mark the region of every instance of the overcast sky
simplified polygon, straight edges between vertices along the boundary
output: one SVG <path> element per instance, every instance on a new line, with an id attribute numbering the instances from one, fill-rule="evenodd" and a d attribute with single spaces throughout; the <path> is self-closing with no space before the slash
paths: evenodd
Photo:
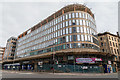
<path id="1" fill-rule="evenodd" d="M 84 2 L 89 9 L 90 7 L 92 11 L 95 15 L 95 17 L 97 28 L 98 33 L 108 31 L 114 34 L 118 31 L 118 3 L 116 2 L 86 2 L 88 1 L 81 2 L 83 1 L 75 2 L 64 2 L 58 1 L 60 2 L 5 2 L 0 3 L 0 36 L 0 46 L 6 46 L 6 40 L 12 36 L 18 37 L 17 36 L 31 27 L 32 27 L 38 23 L 42 20 L 43 20 L 60 9 L 65 6 L 69 4 L 78 3 L 83 4 Z"/>

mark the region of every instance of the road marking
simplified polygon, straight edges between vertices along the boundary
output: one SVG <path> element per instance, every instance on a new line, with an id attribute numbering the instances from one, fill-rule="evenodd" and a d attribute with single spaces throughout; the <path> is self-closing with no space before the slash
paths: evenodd
<path id="1" fill-rule="evenodd" d="M 34 74 L 32 73 L 18 73 L 21 74 Z"/>

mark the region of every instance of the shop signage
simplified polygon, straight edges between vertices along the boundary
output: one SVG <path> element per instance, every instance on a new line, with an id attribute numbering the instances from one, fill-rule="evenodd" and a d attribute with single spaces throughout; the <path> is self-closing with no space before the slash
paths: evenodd
<path id="1" fill-rule="evenodd" d="M 92 58 L 76 58 L 76 63 L 95 63 L 94 59 Z"/>
<path id="2" fill-rule="evenodd" d="M 76 63 L 95 63 L 95 61 L 102 61 L 102 59 L 100 58 L 76 58 Z"/>

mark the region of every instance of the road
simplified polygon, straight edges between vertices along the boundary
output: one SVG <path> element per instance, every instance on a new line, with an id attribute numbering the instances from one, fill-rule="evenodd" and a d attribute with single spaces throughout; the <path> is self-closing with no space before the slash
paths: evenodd
<path id="1" fill-rule="evenodd" d="M 56 73 L 52 74 L 54 73 L 42 72 L 34 72 L 20 71 L 21 72 L 17 71 L 8 71 L 4 70 L 6 71 L 2 71 L 2 78 L 118 78 L 118 74 L 116 73 L 109 73 L 103 74 L 105 73 L 101 74 L 96 73 L 98 74 L 92 73 L 94 74 L 87 73 L 89 74 L 83 73 L 85 74 L 81 73 Z"/>

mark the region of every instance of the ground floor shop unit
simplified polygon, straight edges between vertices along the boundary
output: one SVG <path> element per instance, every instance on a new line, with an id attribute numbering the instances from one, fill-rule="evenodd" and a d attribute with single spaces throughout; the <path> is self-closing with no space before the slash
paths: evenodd
<path id="1" fill-rule="evenodd" d="M 111 55 L 106 53 L 104 54 L 100 52 L 79 52 L 81 53 L 75 52 L 77 53 L 73 52 L 69 53 L 61 52 L 63 53 L 58 53 L 52 54 L 48 56 L 49 55 L 42 57 L 36 57 L 22 60 L 16 61 L 15 60 L 13 65 L 11 61 L 11 65 L 10 63 L 9 65 L 10 62 L 6 63 L 3 64 L 3 69 L 7 69 L 11 70 L 9 69 L 16 70 L 21 70 L 34 71 L 39 72 L 43 71 L 50 72 L 71 72 L 88 73 L 112 73 L 117 72 L 117 68 L 115 63 L 114 60 L 114 55 Z"/>

